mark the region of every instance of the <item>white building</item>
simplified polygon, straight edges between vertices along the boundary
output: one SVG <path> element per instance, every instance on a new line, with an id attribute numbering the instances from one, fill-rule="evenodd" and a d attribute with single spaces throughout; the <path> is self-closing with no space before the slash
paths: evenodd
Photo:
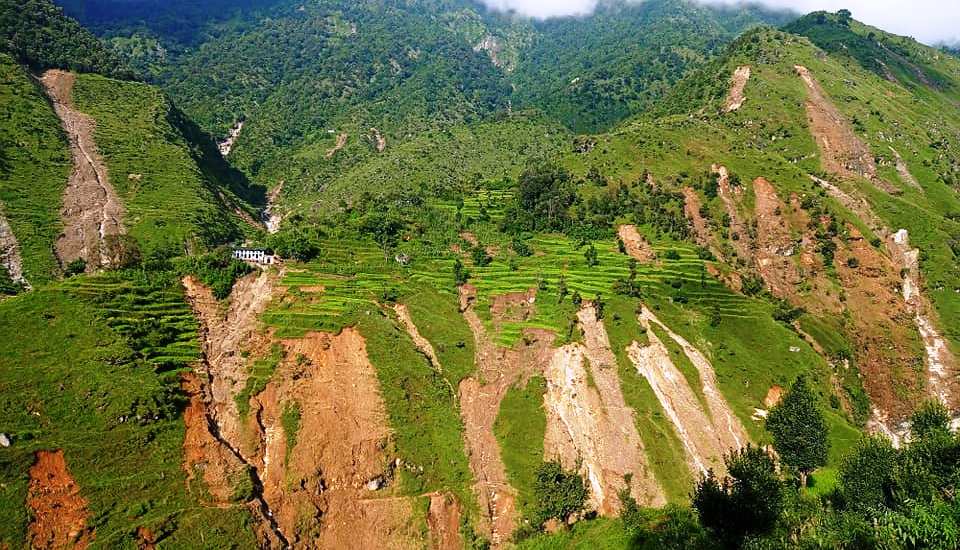
<path id="1" fill-rule="evenodd" d="M 277 259 L 269 249 L 238 248 L 233 250 L 233 258 L 243 261 L 267 265 L 273 264 Z"/>

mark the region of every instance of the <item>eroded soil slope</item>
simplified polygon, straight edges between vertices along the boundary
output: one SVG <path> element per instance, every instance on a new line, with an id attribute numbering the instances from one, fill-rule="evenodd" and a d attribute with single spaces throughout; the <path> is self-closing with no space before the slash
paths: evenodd
<path id="1" fill-rule="evenodd" d="M 746 445 L 748 441 L 745 429 L 729 407 L 719 390 L 712 367 L 707 359 L 687 341 L 667 328 L 644 306 L 638 318 L 646 330 L 650 342 L 646 347 L 634 342 L 628 350 L 630 357 L 639 373 L 648 380 L 669 419 L 674 426 L 686 450 L 688 463 L 696 476 L 711 468 L 718 472 L 723 470 L 723 454 Z M 672 361 L 668 350 L 653 329 L 654 324 L 679 345 L 698 372 L 705 403 L 701 401 L 682 373 Z"/>
<path id="2" fill-rule="evenodd" d="M 64 192 L 61 213 L 63 231 L 56 243 L 57 256 L 63 266 L 79 258 L 85 259 L 89 270 L 109 266 L 115 262 L 120 251 L 115 248 L 120 244 L 112 237 L 124 233 L 122 222 L 123 209 L 118 196 L 109 181 L 106 168 L 97 150 L 94 138 L 95 120 L 73 108 L 71 98 L 75 77 L 73 73 L 57 70 L 50 70 L 45 73 L 41 80 L 67 135 L 73 161 L 73 169 Z"/>
<path id="3" fill-rule="evenodd" d="M 36 453 L 36 461 L 29 471 L 30 480 L 28 489 L 27 504 L 33 518 L 28 528 L 28 543 L 30 548 L 86 548 L 94 538 L 95 534 L 87 525 L 89 514 L 87 507 L 87 501 L 80 493 L 80 489 L 68 469 L 63 450 L 41 451 Z"/>
<path id="4" fill-rule="evenodd" d="M 725 112 L 733 112 L 739 110 L 746 100 L 744 93 L 745 87 L 751 75 L 751 66 L 741 66 L 736 69 L 731 78 L 731 85 L 728 97 L 724 108 Z"/>
<path id="5" fill-rule="evenodd" d="M 375 370 L 368 358 L 364 339 L 357 329 L 347 327 L 338 335 L 310 332 L 302 338 L 282 340 L 285 356 L 265 390 L 253 399 L 248 429 L 258 435 L 255 465 L 264 484 L 264 495 L 281 529 L 294 546 L 314 548 L 407 548 L 419 546 L 419 529 L 411 520 L 414 503 L 413 498 L 393 496 L 389 489 L 397 465 L 390 453 L 392 434 Z M 296 433 L 287 433 L 282 417 L 289 406 L 299 410 L 299 425 Z M 296 442 L 288 449 L 288 441 Z"/>
<path id="6" fill-rule="evenodd" d="M 7 272 L 10 278 L 15 283 L 30 287 L 24 276 L 20 251 L 19 244 L 6 218 L 3 213 L 2 206 L 0 204 L 0 264 Z"/>
<path id="7" fill-rule="evenodd" d="M 856 135 L 848 122 L 831 101 L 816 79 L 806 67 L 798 65 L 793 68 L 807 87 L 807 99 L 805 104 L 810 131 L 820 150 L 824 169 L 832 174 L 846 178 L 861 177 L 869 180 L 880 189 L 889 192 L 897 192 L 896 188 L 878 177 L 876 161 L 868 146 Z"/>
<path id="8" fill-rule="evenodd" d="M 642 264 L 653 263 L 656 259 L 656 253 L 650 244 L 638 231 L 635 225 L 629 224 L 625 224 L 618 227 L 618 235 L 628 254 Z"/>
<path id="9" fill-rule="evenodd" d="M 632 477 L 630 492 L 643 506 L 658 506 L 665 503 L 665 498 L 650 469 L 642 442 L 636 429 L 634 411 L 626 405 L 621 389 L 616 363 L 605 329 L 593 306 L 588 304 L 578 312 L 578 319 L 584 334 L 584 343 L 565 346 L 555 352 L 545 374 L 547 385 L 545 404 L 547 411 L 547 430 L 545 436 L 545 455 L 559 457 L 566 468 L 579 466 L 590 486 L 593 507 L 602 515 L 616 515 L 620 509 L 619 493 L 624 487 L 624 478 L 629 473 Z"/>
<path id="10" fill-rule="evenodd" d="M 460 288 L 460 303 L 462 314 L 473 332 L 475 341 L 477 374 L 461 381 L 459 389 L 459 402 L 464 423 L 467 455 L 475 481 L 474 489 L 481 511 L 481 530 L 490 535 L 491 542 L 496 546 L 506 542 L 517 525 L 516 490 L 509 485 L 498 442 L 492 430 L 503 399 L 508 389 L 515 384 L 543 372 L 553 353 L 550 345 L 554 338 L 552 333 L 544 331 L 528 331 L 517 348 L 507 349 L 494 344 L 473 308 L 477 290 L 468 284 Z"/>

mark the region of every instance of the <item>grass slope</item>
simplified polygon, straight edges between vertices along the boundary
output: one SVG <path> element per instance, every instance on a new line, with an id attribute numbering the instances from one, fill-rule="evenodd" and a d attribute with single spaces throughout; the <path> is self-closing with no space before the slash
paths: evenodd
<path id="1" fill-rule="evenodd" d="M 60 232 L 60 216 L 61 196 L 71 169 L 70 153 L 58 119 L 36 82 L 8 56 L 0 54 L 0 206 L 19 242 L 25 277 L 34 284 L 51 279 L 60 267 L 53 252 L 56 239 Z"/>

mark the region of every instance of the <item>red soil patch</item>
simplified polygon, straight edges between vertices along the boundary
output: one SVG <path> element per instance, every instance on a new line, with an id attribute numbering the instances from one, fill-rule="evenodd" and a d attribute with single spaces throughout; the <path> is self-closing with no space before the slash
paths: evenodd
<path id="1" fill-rule="evenodd" d="M 459 550 L 464 548 L 464 542 L 460 534 L 461 518 L 462 511 L 459 503 L 456 498 L 449 494 L 441 493 L 434 493 L 429 495 L 430 501 L 427 520 L 430 533 L 430 547 L 435 550 Z"/>
<path id="2" fill-rule="evenodd" d="M 184 412 L 185 436 L 183 446 L 184 458 L 183 467 L 187 477 L 188 488 L 192 488 L 195 481 L 199 476 L 204 488 L 194 493 L 198 497 L 203 497 L 208 493 L 212 500 L 206 504 L 222 507 L 232 506 L 235 489 L 233 483 L 241 480 L 245 473 L 243 463 L 220 441 L 211 433 L 210 420 L 204 399 L 203 388 L 200 380 L 194 373 L 184 373 L 181 378 L 181 387 L 190 400 Z"/>
<path id="3" fill-rule="evenodd" d="M 527 321 L 535 315 L 535 302 L 537 293 L 537 289 L 533 288 L 525 292 L 517 292 L 494 296 L 491 300 L 490 312 L 495 325 L 501 324 L 505 322 L 520 322 Z"/>
<path id="4" fill-rule="evenodd" d="M 734 72 L 731 79 L 731 85 L 728 98 L 725 105 L 724 110 L 727 113 L 736 111 L 741 108 L 746 99 L 744 92 L 745 87 L 751 75 L 751 66 L 740 66 Z"/>
<path id="5" fill-rule="evenodd" d="M 355 328 L 347 328 L 338 335 L 311 332 L 299 339 L 282 340 L 286 356 L 263 392 L 253 399 L 247 430 L 257 436 L 256 456 L 253 462 L 264 485 L 264 497 L 279 527 L 293 546 L 307 545 L 331 548 L 409 547 L 416 545 L 418 534 L 410 521 L 413 506 L 410 498 L 389 496 L 388 486 L 396 464 L 388 454 L 392 436 L 375 369 L 368 359 L 365 341 Z M 290 403 L 296 403 L 300 410 L 300 424 L 294 449 L 287 449 L 287 439 L 281 419 L 284 409 Z"/>
<path id="6" fill-rule="evenodd" d="M 374 145 L 375 149 L 378 153 L 384 152 L 387 146 L 387 143 L 385 138 L 377 128 L 370 128 L 370 139 Z"/>
<path id="7" fill-rule="evenodd" d="M 89 116 L 73 109 L 71 96 L 75 78 L 73 73 L 57 70 L 50 70 L 45 73 L 41 80 L 67 135 L 74 167 L 64 191 L 61 217 L 64 228 L 56 243 L 56 253 L 63 266 L 79 258 L 85 259 L 90 270 L 109 266 L 117 261 L 121 252 L 116 236 L 125 232 L 122 223 L 123 209 L 118 196 L 109 181 L 106 168 L 98 152 L 94 139 L 95 121 Z"/>
<path id="8" fill-rule="evenodd" d="M 656 260 L 656 254 L 651 245 L 640 234 L 635 225 L 625 224 L 618 227 L 618 236 L 623 243 L 628 254 L 639 262 L 645 264 L 651 263 Z"/>
<path id="9" fill-rule="evenodd" d="M 682 190 L 685 199 L 684 212 L 691 223 L 697 244 L 710 250 L 718 260 L 723 261 L 723 256 L 715 245 L 708 221 L 702 217 L 700 213 L 701 202 L 697 192 L 689 186 L 685 186 Z"/>
<path id="10" fill-rule="evenodd" d="M 764 281 L 774 295 L 784 298 L 795 295 L 795 287 L 800 281 L 799 273 L 792 256 L 796 253 L 797 247 L 783 214 L 786 209 L 770 182 L 761 177 L 754 180 L 755 203 L 758 232 L 758 245 L 756 255 L 757 268 Z"/>
<path id="11" fill-rule="evenodd" d="M 33 518 L 28 528 L 28 543 L 31 548 L 86 548 L 94 538 L 95 534 L 87 525 L 89 514 L 87 501 L 80 493 L 80 488 L 68 470 L 63 451 L 37 451 L 35 462 L 29 471 L 30 480 L 28 489 L 27 504 Z"/>
<path id="12" fill-rule="evenodd" d="M 839 242 L 836 257 L 836 269 L 846 295 L 846 306 L 852 315 L 853 325 L 850 331 L 863 384 L 874 405 L 892 422 L 898 422 L 909 416 L 922 393 L 923 381 L 914 368 L 920 359 L 919 339 L 911 313 L 899 292 L 901 281 L 896 266 L 867 242 L 853 226 L 847 228 L 850 235 L 846 242 Z"/>
<path id="13" fill-rule="evenodd" d="M 764 406 L 769 409 L 778 405 L 781 401 L 783 396 L 784 390 L 781 386 L 773 385 L 768 391 L 763 401 Z"/>

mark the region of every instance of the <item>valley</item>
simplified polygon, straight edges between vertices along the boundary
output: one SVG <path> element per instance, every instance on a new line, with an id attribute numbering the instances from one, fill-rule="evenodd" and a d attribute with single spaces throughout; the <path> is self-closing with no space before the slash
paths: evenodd
<path id="1" fill-rule="evenodd" d="M 948 52 L 862 24 L 845 11 L 803 14 L 754 6 L 719 6 L 679 0 L 603 4 L 589 15 L 538 20 L 499 12 L 469 0 L 184 2 L 105 0 L 0 2 L 0 328 L 0 548 L 207 548 L 951 548 L 960 546 L 960 502 L 952 489 L 960 469 L 960 60 Z M 239 261 L 236 250 L 277 260 Z"/>

